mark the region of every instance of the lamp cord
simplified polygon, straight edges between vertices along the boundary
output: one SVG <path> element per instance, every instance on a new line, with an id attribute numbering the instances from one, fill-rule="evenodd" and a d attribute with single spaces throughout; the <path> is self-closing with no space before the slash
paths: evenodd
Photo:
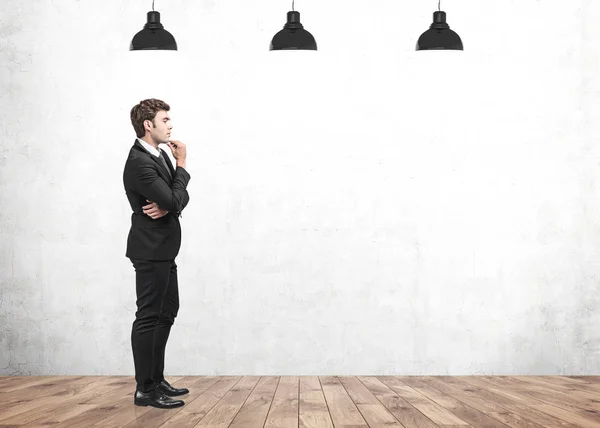
<path id="1" fill-rule="evenodd" d="M 153 12 L 154 10 L 154 0 L 153 0 L 152 7 Z"/>
<path id="2" fill-rule="evenodd" d="M 441 0 L 439 0 L 438 3 L 438 10 L 441 11 L 440 4 L 441 4 Z"/>
<path id="3" fill-rule="evenodd" d="M 295 11 L 294 7 L 295 3 L 295 0 L 293 0 L 292 3 L 292 11 Z"/>

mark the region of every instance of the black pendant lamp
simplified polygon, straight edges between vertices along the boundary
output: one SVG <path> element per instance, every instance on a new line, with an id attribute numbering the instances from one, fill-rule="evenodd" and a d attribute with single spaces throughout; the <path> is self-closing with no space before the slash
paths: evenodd
<path id="1" fill-rule="evenodd" d="M 130 45 L 130 51 L 139 50 L 173 50 L 177 51 L 177 45 L 175 39 L 169 32 L 165 30 L 163 26 L 160 22 L 160 13 L 154 10 L 154 0 L 153 0 L 152 7 L 153 10 L 147 13 L 147 22 L 142 30 L 137 33 L 133 38 Z"/>
<path id="2" fill-rule="evenodd" d="M 269 50 L 271 51 L 284 50 L 317 50 L 316 42 L 314 38 L 309 32 L 305 30 L 303 26 L 300 22 L 300 13 L 294 10 L 294 0 L 292 3 L 292 11 L 287 13 L 287 22 L 282 30 L 277 33 L 272 39 Z"/>
<path id="3" fill-rule="evenodd" d="M 423 33 L 418 40 L 416 46 L 416 51 L 427 50 L 463 50 L 463 44 L 458 34 L 452 30 L 446 22 L 446 13 L 440 10 L 440 2 L 438 2 L 438 11 L 434 12 L 433 17 L 433 22 L 428 30 Z"/>

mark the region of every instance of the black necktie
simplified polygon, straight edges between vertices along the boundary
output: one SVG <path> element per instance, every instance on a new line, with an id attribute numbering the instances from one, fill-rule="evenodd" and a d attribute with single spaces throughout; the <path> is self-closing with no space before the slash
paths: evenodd
<path id="1" fill-rule="evenodd" d="M 170 168 L 168 167 L 167 162 L 161 150 L 159 150 L 159 158 L 161 161 L 164 167 L 167 171 L 170 178 L 171 179 L 173 178 L 171 172 Z"/>

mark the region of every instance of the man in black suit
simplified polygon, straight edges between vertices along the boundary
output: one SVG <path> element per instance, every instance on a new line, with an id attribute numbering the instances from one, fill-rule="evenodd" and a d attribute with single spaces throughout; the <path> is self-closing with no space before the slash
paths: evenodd
<path id="1" fill-rule="evenodd" d="M 136 271 L 137 312 L 132 328 L 131 339 L 135 369 L 136 388 L 134 405 L 170 408 L 184 406 L 183 400 L 170 398 L 188 393 L 187 389 L 175 389 L 163 378 L 165 350 L 171 327 L 178 312 L 179 304 L 176 257 L 181 246 L 181 229 L 179 219 L 190 198 L 186 189 L 191 176 L 186 170 L 186 145 L 170 139 L 171 129 L 168 104 L 156 99 L 147 99 L 134 106 L 130 114 L 137 137 L 130 151 L 124 168 L 123 179 L 126 194 L 132 209 L 131 226 L 127 241 L 126 257 L 130 259 Z M 175 170 L 165 151 L 159 148 L 159 144 L 168 144 L 177 163 Z"/>

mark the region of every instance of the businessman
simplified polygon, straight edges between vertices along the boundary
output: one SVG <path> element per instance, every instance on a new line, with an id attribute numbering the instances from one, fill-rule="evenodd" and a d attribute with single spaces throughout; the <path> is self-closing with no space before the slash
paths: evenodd
<path id="1" fill-rule="evenodd" d="M 159 99 L 146 99 L 133 107 L 129 116 L 137 136 L 126 161 L 123 176 L 125 192 L 132 209 L 131 226 L 128 237 L 126 255 L 131 260 L 136 273 L 137 309 L 132 327 L 131 340 L 135 370 L 136 389 L 133 404 L 167 409 L 183 406 L 183 400 L 171 398 L 189 393 L 187 389 L 174 388 L 164 378 L 164 364 L 165 350 L 170 331 L 179 308 L 179 302 L 176 258 L 181 244 L 181 229 L 179 219 L 190 198 L 186 189 L 191 176 L 186 169 L 186 145 L 179 141 L 170 140 L 172 126 L 169 115 L 170 106 Z M 159 144 L 167 144 L 176 160 L 176 169 L 165 152 L 159 148 Z"/>

